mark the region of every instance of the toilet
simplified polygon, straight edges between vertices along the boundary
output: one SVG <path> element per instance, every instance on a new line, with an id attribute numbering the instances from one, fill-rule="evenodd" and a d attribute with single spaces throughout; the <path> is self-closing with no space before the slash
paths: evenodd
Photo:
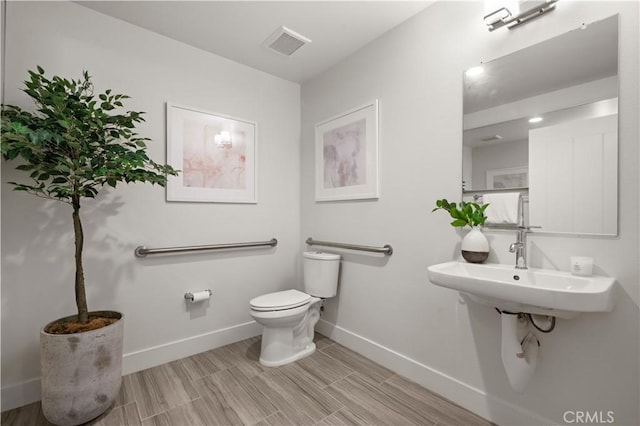
<path id="1" fill-rule="evenodd" d="M 275 367 L 290 363 L 310 355 L 315 351 L 315 343 L 313 342 L 314 328 L 320 316 L 320 309 L 323 299 L 334 297 L 337 291 L 340 255 L 320 252 L 303 252 L 304 292 L 294 289 L 275 292 L 259 296 L 250 301 L 250 315 L 255 321 L 263 326 L 263 330 L 259 362 L 264 366 Z"/>

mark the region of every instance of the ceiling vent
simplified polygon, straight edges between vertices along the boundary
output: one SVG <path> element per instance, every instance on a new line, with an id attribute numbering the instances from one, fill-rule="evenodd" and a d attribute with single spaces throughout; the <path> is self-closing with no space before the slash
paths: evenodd
<path id="1" fill-rule="evenodd" d="M 503 139 L 503 137 L 497 134 L 495 135 L 493 135 L 485 137 L 480 139 L 482 142 L 489 142 L 498 141 Z"/>
<path id="2" fill-rule="evenodd" d="M 281 25 L 274 33 L 270 35 L 264 43 L 267 47 L 285 56 L 290 56 L 304 45 L 310 43 L 311 40 Z"/>

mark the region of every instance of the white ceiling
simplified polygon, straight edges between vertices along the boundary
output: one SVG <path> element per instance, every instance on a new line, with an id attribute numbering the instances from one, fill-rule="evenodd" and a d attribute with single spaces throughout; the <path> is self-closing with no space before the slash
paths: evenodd
<path id="1" fill-rule="evenodd" d="M 304 82 L 332 66 L 433 3 L 432 1 L 200 1 L 77 1 L 84 6 L 185 43 L 294 82 Z M 310 44 L 304 46 L 290 57 L 283 56 L 265 47 L 263 43 L 281 24 L 312 40 Z"/>

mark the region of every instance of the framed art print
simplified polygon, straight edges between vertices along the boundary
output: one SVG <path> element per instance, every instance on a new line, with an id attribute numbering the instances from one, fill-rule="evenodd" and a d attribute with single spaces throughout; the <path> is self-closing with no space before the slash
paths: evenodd
<path id="1" fill-rule="evenodd" d="M 315 187 L 316 201 L 326 201 L 360 199 L 378 199 L 378 100 L 350 110 L 315 125 L 315 154 L 316 180 Z"/>
<path id="2" fill-rule="evenodd" d="M 491 169 L 486 171 L 486 181 L 487 189 L 525 188 L 528 187 L 528 166 L 523 166 L 521 167 L 516 167 L 496 169 Z"/>
<path id="3" fill-rule="evenodd" d="M 256 144 L 257 124 L 251 121 L 167 103 L 167 163 L 179 171 L 179 176 L 169 176 L 167 184 L 167 200 L 189 202 L 249 203 L 257 203 L 256 184 Z"/>

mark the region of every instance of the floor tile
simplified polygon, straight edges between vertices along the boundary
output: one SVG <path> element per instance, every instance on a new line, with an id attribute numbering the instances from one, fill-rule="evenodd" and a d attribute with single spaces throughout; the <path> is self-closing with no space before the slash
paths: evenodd
<path id="1" fill-rule="evenodd" d="M 255 426 L 298 426 L 289 419 L 281 412 L 276 412 L 278 413 L 273 414 L 267 418 L 255 424 Z"/>
<path id="2" fill-rule="evenodd" d="M 353 373 L 352 369 L 321 352 L 316 350 L 315 353 L 294 363 L 280 367 L 281 372 L 287 372 L 291 370 L 290 377 L 294 375 L 302 375 L 314 383 L 318 387 L 323 388 L 330 384 L 335 382 Z"/>
<path id="3" fill-rule="evenodd" d="M 281 426 L 316 425 L 320 426 L 361 425 L 384 426 L 388 425 L 489 426 L 491 423 L 348 349 L 317 333 L 314 337 L 316 352 L 310 356 L 281 367 L 269 368 L 259 364 L 261 338 L 258 336 L 163 365 L 124 376 L 121 389 L 113 407 L 98 418 L 83 426 L 165 426 L 230 425 Z M 2 425 L 31 426 L 50 426 L 43 415 L 40 403 L 34 403 L 2 413 Z"/>
<path id="4" fill-rule="evenodd" d="M 354 374 L 327 387 L 326 391 L 343 404 L 353 413 L 364 420 L 369 424 L 394 425 L 404 425 L 413 424 L 432 425 L 436 423 L 426 421 L 420 422 L 412 421 L 414 416 L 403 416 L 406 412 L 403 406 L 398 404 L 398 401 L 383 393 L 378 386 L 354 373 Z"/>
<path id="5" fill-rule="evenodd" d="M 224 400 L 233 410 L 244 424 L 253 424 L 258 422 L 279 411 L 274 405 L 248 378 L 243 375 L 237 367 L 235 367 L 202 379 L 198 382 L 199 390 L 207 401 L 207 392 L 212 392 L 218 399 L 221 395 Z"/>
<path id="6" fill-rule="evenodd" d="M 419 416 L 425 417 L 431 422 L 441 425 L 479 425 L 488 426 L 492 424 L 484 419 L 470 412 L 448 400 L 430 391 L 411 381 L 397 375 L 394 375 L 382 384 L 381 388 L 384 392 L 393 397 L 400 403 L 406 407 L 407 412 L 414 412 Z"/>
<path id="7" fill-rule="evenodd" d="M 192 380 L 196 380 L 214 373 L 228 368 L 234 365 L 229 359 L 222 358 L 217 355 L 223 351 L 220 351 L 211 350 L 185 358 L 180 361 L 188 377 Z"/>
<path id="8" fill-rule="evenodd" d="M 288 418 L 296 424 L 302 425 L 313 424 L 342 408 L 342 404 L 320 389 L 309 380 L 301 376 L 292 379 L 289 374 L 276 368 L 250 379 L 258 389 L 269 398 L 278 409 Z"/>
<path id="9" fill-rule="evenodd" d="M 360 374 L 360 376 L 371 380 L 376 383 L 381 383 L 395 373 L 354 352 L 339 344 L 334 344 L 322 349 L 322 352 L 339 361 L 351 369 Z"/>
<path id="10" fill-rule="evenodd" d="M 128 404 L 115 407 L 108 411 L 97 419 L 89 423 L 90 425 L 97 426 L 140 426 L 141 424 L 136 403 L 134 402 Z"/>
<path id="11" fill-rule="evenodd" d="M 212 426 L 218 424 L 209 411 L 205 402 L 201 399 L 197 399 L 187 403 L 173 408 L 167 411 L 152 417 L 146 419 L 142 422 L 142 426 Z"/>
<path id="12" fill-rule="evenodd" d="M 346 408 L 342 408 L 342 409 L 335 413 L 329 416 L 316 424 L 318 426 L 344 426 L 357 425 L 355 426 L 369 425 L 369 423 L 363 418 L 353 413 Z"/>
<path id="13" fill-rule="evenodd" d="M 261 340 L 260 335 L 252 338 L 225 346 L 226 349 L 231 353 L 233 357 L 232 359 L 234 364 L 246 377 L 250 378 L 258 375 L 267 370 L 268 368 L 259 364 L 259 357 L 261 345 Z"/>
<path id="14" fill-rule="evenodd" d="M 226 397 L 216 384 L 210 377 L 206 377 L 195 382 L 197 388 L 208 408 L 215 422 L 214 424 L 223 425 L 242 425 L 244 424 L 232 406 L 228 402 Z"/>
<path id="15" fill-rule="evenodd" d="M 131 378 L 132 375 L 123 376 L 120 390 L 115 402 L 114 408 L 121 406 L 126 405 L 132 402 L 135 402 L 135 397 L 133 391 L 132 383 Z"/>
<path id="16" fill-rule="evenodd" d="M 135 373 L 131 375 L 131 383 L 135 400 L 137 404 L 140 416 L 143 419 L 153 416 L 190 401 L 199 398 L 199 394 L 193 384 L 180 361 L 175 361 L 170 363 Z"/>
<path id="17" fill-rule="evenodd" d="M 315 344 L 317 349 L 320 350 L 335 343 L 332 340 L 321 334 L 316 332 L 314 335 L 314 339 L 313 340 Z"/>
<path id="18" fill-rule="evenodd" d="M 36 402 L 15 409 L 3 412 L 1 416 L 0 424 L 5 425 L 36 426 L 54 426 L 49 422 L 47 421 L 42 412 L 41 406 L 40 402 Z"/>

